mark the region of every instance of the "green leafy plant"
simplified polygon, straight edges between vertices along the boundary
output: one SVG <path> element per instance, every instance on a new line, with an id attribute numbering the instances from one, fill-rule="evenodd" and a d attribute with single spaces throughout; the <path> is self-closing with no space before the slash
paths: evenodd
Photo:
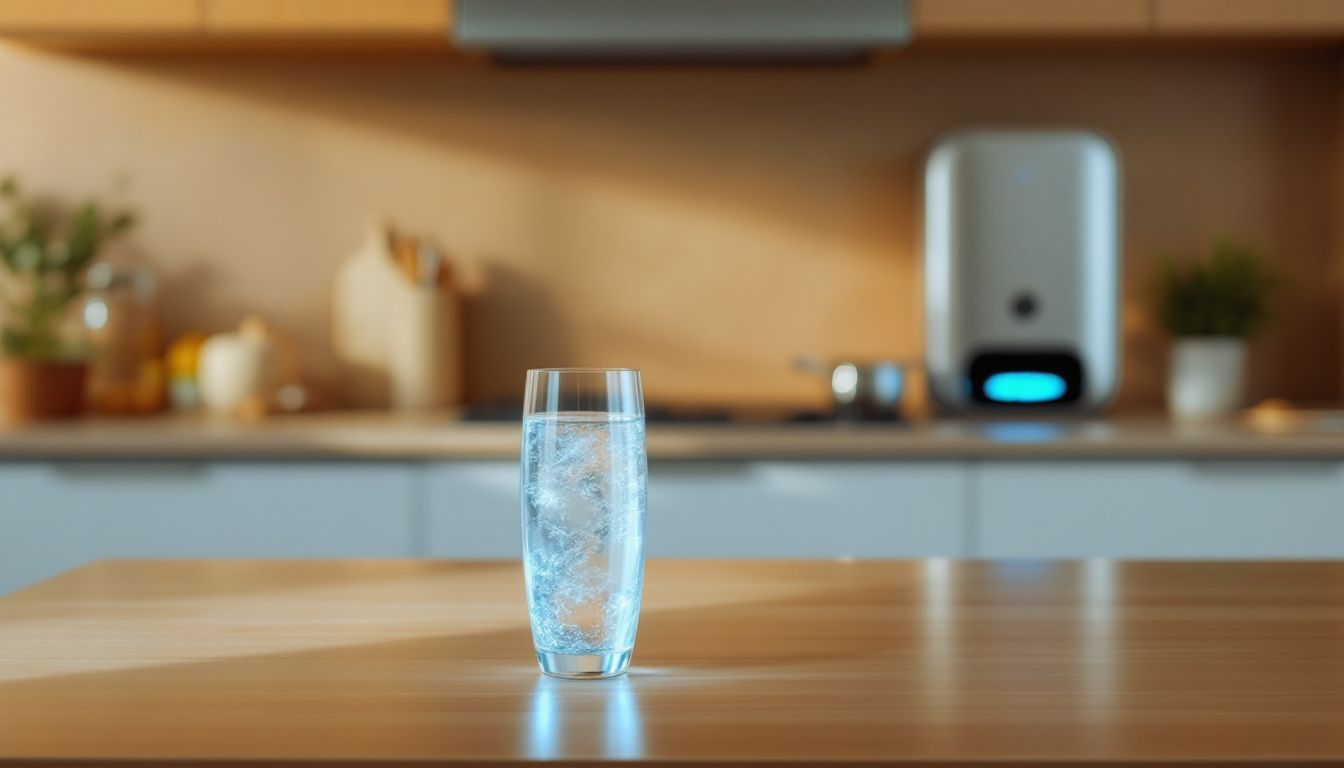
<path id="1" fill-rule="evenodd" d="M 0 181 L 0 264 L 8 274 L 0 285 L 0 355 L 35 360 L 53 360 L 79 357 L 80 349 L 62 341 L 62 326 L 71 305 L 83 294 L 85 272 L 109 240 L 130 229 L 135 221 L 132 211 L 110 210 L 97 200 L 88 200 L 72 208 L 25 196 L 13 177 Z"/>
<path id="2" fill-rule="evenodd" d="M 1252 247 L 1219 239 L 1207 257 L 1180 263 L 1170 257 L 1166 260 L 1158 287 L 1158 313 L 1161 324 L 1174 336 L 1219 336 L 1248 337 L 1262 329 L 1269 319 L 1271 296 L 1278 283 L 1277 277 L 1259 252 Z"/>

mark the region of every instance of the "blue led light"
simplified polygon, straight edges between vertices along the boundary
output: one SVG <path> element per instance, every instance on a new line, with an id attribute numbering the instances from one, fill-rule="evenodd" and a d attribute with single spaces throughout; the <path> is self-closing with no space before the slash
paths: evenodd
<path id="1" fill-rule="evenodd" d="M 1063 431 L 1058 424 L 1035 421 L 1031 422 L 1011 421 L 1007 422 L 986 424 L 984 428 L 987 436 L 995 442 L 1012 443 L 1040 443 L 1058 440 Z"/>
<path id="2" fill-rule="evenodd" d="M 1050 373 L 1027 371 L 998 372 L 988 377 L 984 385 L 984 391 L 987 398 L 996 402 L 1013 403 L 1040 403 L 1058 400 L 1064 396 L 1067 386 L 1062 376 Z"/>

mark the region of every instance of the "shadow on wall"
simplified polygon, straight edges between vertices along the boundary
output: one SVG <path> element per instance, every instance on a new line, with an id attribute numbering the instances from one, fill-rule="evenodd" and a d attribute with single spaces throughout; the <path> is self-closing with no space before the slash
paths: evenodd
<path id="1" fill-rule="evenodd" d="M 555 362 L 644 367 L 651 398 L 810 403 L 818 396 L 812 380 L 787 374 L 793 355 L 918 357 L 922 347 L 915 213 L 921 155 L 939 131 L 964 124 L 1091 126 L 1115 137 L 1125 160 L 1127 361 L 1121 407 L 1146 408 L 1161 403 L 1166 346 L 1144 321 L 1155 254 L 1200 246 L 1229 227 L 1280 257 L 1293 295 L 1259 348 L 1266 364 L 1253 380 L 1253 394 L 1332 398 L 1338 389 L 1337 287 L 1317 278 L 1330 250 L 1329 184 L 1321 157 L 1332 149 L 1336 83 L 1334 58 L 1323 52 L 1037 51 L 963 52 L 915 50 L 886 65 L 864 68 L 490 68 L 427 55 L 142 56 L 83 59 L 81 65 L 129 92 L 121 109 L 152 114 L 174 163 L 133 156 L 150 187 L 174 173 L 193 191 L 146 200 L 152 217 L 173 217 L 185 203 L 218 207 L 215 218 L 249 222 L 247 253 L 232 268 L 252 272 L 302 246 L 305 267 L 324 276 L 352 248 L 367 217 L 385 211 L 413 228 L 439 232 L 458 261 L 488 277 L 468 308 L 468 393 L 485 399 L 517 395 L 522 369 Z M 317 348 L 327 346 L 322 280 L 282 286 L 249 279 L 249 300 L 275 308 Z M 188 177 L 211 178 L 210 157 L 244 157 L 253 174 L 217 190 Z M 107 153 L 122 152 L 141 115 L 111 116 L 99 128 Z M 213 218 L 201 218 L 190 235 L 221 239 Z M 154 244 L 156 253 L 191 252 L 172 241 L 186 228 Z"/>
<path id="2" fill-rule="evenodd" d="M 521 397 L 525 373 L 528 368 L 573 366 L 632 367 L 644 370 L 664 368 L 666 372 L 650 399 L 667 402 L 659 391 L 722 386 L 723 381 L 750 374 L 740 359 L 727 355 L 707 360 L 705 351 L 696 347 L 695 342 L 680 335 L 677 321 L 651 327 L 635 325 L 602 327 L 578 331 L 569 323 L 554 290 L 548 284 L 508 266 L 502 259 L 489 259 L 463 296 L 464 334 L 463 370 L 471 372 L 465 397 L 470 401 L 512 401 Z M 583 351 L 573 345 L 574 338 L 600 336 L 606 348 L 601 352 Z M 692 381 L 688 377 L 701 375 L 687 370 L 713 370 L 715 381 Z M 691 296 L 685 306 L 687 312 L 700 310 Z M 781 379 L 795 374 L 786 369 L 780 371 Z"/>
<path id="3" fill-rule="evenodd" d="M 510 381 L 518 399 L 522 398 L 526 369 L 540 367 L 556 367 L 572 364 L 572 351 L 562 317 L 557 313 L 554 299 L 539 282 L 496 260 L 489 260 L 474 281 L 475 285 L 464 292 L 462 309 L 464 334 L 463 371 L 490 372 L 490 380 L 478 375 L 466 378 L 464 394 L 467 401 L 506 400 Z M 507 329 L 508 343 L 500 343 L 501 329 Z"/>

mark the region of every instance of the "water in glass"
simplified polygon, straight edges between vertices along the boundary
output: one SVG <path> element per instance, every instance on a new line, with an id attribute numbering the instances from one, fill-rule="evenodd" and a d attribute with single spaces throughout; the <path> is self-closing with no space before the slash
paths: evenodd
<path id="1" fill-rule="evenodd" d="M 606 676 L 624 671 L 634 645 L 641 600 L 646 496 L 644 417 L 607 413 L 570 412 L 529 415 L 524 420 L 522 496 L 527 593 L 535 645 L 544 671 L 565 676 Z"/>

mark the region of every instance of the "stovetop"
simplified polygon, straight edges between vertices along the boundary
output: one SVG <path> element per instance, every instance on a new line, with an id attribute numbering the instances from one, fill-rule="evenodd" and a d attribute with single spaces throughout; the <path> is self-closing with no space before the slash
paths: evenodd
<path id="1" fill-rule="evenodd" d="M 864 413 L 832 410 L 715 406 L 695 406 L 651 404 L 645 407 L 646 422 L 665 424 L 769 424 L 855 422 L 896 423 L 902 421 L 898 413 Z M 521 420 L 523 406 L 518 402 L 506 403 L 480 403 L 463 406 L 460 417 L 463 422 L 503 422 Z"/>

